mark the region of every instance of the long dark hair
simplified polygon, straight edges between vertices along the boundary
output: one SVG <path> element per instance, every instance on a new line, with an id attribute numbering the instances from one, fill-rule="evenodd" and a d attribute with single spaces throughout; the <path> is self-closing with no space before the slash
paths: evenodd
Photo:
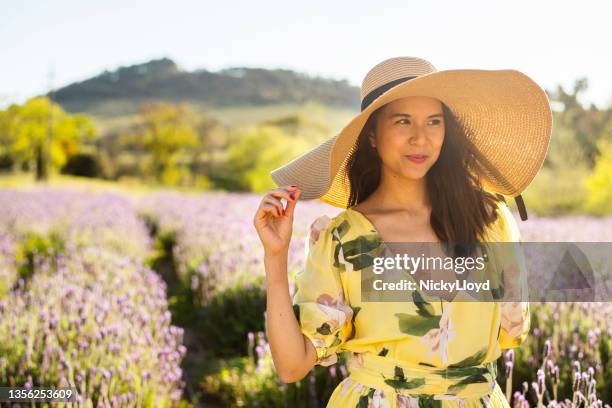
<path id="1" fill-rule="evenodd" d="M 468 243 L 477 243 L 488 225 L 497 219 L 497 212 L 492 209 L 497 208 L 497 202 L 502 201 L 503 196 L 484 191 L 479 176 L 482 172 L 482 167 L 470 149 L 465 129 L 449 108 L 442 103 L 445 125 L 445 135 L 439 158 L 426 175 L 426 191 L 432 207 L 430 222 L 433 229 L 441 242 Z M 363 201 L 374 192 L 380 182 L 381 170 L 381 161 L 377 152 L 368 141 L 368 134 L 375 129 L 378 117 L 384 105 L 372 113 L 361 131 L 355 146 L 346 162 L 346 171 L 350 184 L 349 207 Z"/>

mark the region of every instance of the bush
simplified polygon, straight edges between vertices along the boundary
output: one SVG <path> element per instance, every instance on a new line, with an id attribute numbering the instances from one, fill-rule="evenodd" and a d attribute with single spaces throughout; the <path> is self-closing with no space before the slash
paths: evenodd
<path id="1" fill-rule="evenodd" d="M 237 140 L 230 145 L 227 154 L 227 160 L 223 167 L 216 170 L 224 174 L 211 176 L 219 187 L 231 190 L 243 190 L 262 192 L 274 186 L 273 182 L 268 175 L 270 171 L 282 165 L 289 158 L 295 157 L 309 147 L 303 139 L 297 136 L 290 136 L 280 128 L 273 126 L 259 126 L 238 130 Z"/>
<path id="2" fill-rule="evenodd" d="M 256 208 L 258 197 L 250 194 L 209 193 L 196 196 L 165 192 L 147 195 L 137 204 L 139 214 L 146 220 L 150 230 L 155 232 L 157 243 L 158 258 L 165 255 L 172 258 L 177 281 L 193 292 L 195 308 L 206 305 L 214 295 L 228 288 L 234 287 L 238 282 L 251 284 L 264 276 L 263 261 L 263 249 L 256 234 L 253 233 L 252 225 L 247 218 Z M 294 246 L 299 246 L 301 242 L 294 240 Z"/>
<path id="3" fill-rule="evenodd" d="M 610 401 L 611 396 L 609 384 L 612 379 L 612 363 L 610 359 L 610 348 L 612 344 L 612 330 L 607 326 L 612 309 L 609 303 L 600 302 L 586 303 L 553 302 L 537 303 L 533 302 L 532 306 L 531 321 L 531 331 L 524 344 L 512 351 L 513 357 L 512 371 L 514 392 L 520 392 L 524 383 L 530 385 L 535 382 L 540 382 L 538 375 L 539 370 L 548 390 L 545 399 L 562 401 L 576 397 L 574 380 L 575 372 L 580 372 L 579 376 L 590 375 L 586 385 L 592 381 L 595 386 L 588 394 L 581 383 L 581 391 L 587 399 L 590 393 L 604 401 Z M 536 401 L 533 397 L 537 390 L 530 390 L 534 393 L 529 393 L 520 398 L 526 398 L 535 406 Z M 558 369 L 558 381 L 554 373 Z M 538 391 L 543 392 L 541 383 Z"/>
<path id="4" fill-rule="evenodd" d="M 182 393 L 183 384 L 180 363 L 186 351 L 182 343 L 183 330 L 170 325 L 170 317 L 165 296 L 165 286 L 156 274 L 138 263 L 106 251 L 85 248 L 82 256 L 49 258 L 41 259 L 27 285 L 20 284 L 6 299 L 0 301 L 0 384 L 13 387 L 44 387 L 53 386 L 78 388 L 80 406 L 114 405 L 120 403 L 124 406 L 165 407 L 175 406 Z"/>
<path id="5" fill-rule="evenodd" d="M 19 276 L 25 279 L 29 279 L 34 273 L 35 264 L 39 261 L 41 257 L 54 257 L 65 251 L 64 241 L 56 231 L 52 230 L 47 234 L 40 234 L 31 232 L 22 237 L 14 258 L 19 265 Z"/>
<path id="6" fill-rule="evenodd" d="M 8 154 L 0 154 L 0 171 L 9 171 L 13 169 L 15 163 L 14 162 L 13 157 Z"/>
<path id="7" fill-rule="evenodd" d="M 205 393 L 216 396 L 229 406 L 246 407 L 292 407 L 299 408 L 322 407 L 329 399 L 334 389 L 348 375 L 342 354 L 339 363 L 329 367 L 315 366 L 307 376 L 297 383 L 285 384 L 278 378 L 273 363 L 269 346 L 263 332 L 258 332 L 257 336 L 253 333 L 248 333 L 249 357 L 237 357 L 226 360 L 218 360 L 213 372 L 205 376 L 202 386 Z"/>
<path id="8" fill-rule="evenodd" d="M 101 168 L 98 160 L 95 155 L 87 153 L 78 153 L 78 154 L 71 156 L 66 163 L 61 169 L 61 174 L 68 174 L 78 176 L 94 178 L 102 176 Z"/>
<path id="9" fill-rule="evenodd" d="M 584 187 L 584 180 L 588 173 L 586 168 L 580 166 L 576 166 L 571 168 L 553 168 L 543 167 L 536 176 L 533 181 L 524 192 L 523 195 L 528 211 L 540 215 L 553 215 L 574 214 L 581 213 L 587 195 L 587 191 Z M 563 177 L 558 176 L 563 173 Z"/>
<path id="10" fill-rule="evenodd" d="M 198 326 L 206 335 L 204 340 L 214 355 L 221 356 L 231 356 L 247 355 L 246 333 L 264 330 L 264 314 L 266 307 L 266 292 L 260 285 L 250 285 L 248 286 L 236 286 L 218 293 L 211 300 L 200 312 L 200 320 Z"/>
<path id="11" fill-rule="evenodd" d="M 35 250 L 39 253 L 49 249 L 56 252 L 64 249 L 68 252 L 77 251 L 83 247 L 98 245 L 119 254 L 145 259 L 149 254 L 151 244 L 145 224 L 139 219 L 128 199 L 119 195 L 108 193 L 101 194 L 86 192 L 57 190 L 42 188 L 32 191 L 22 191 L 0 190 L 0 230 L 11 234 L 17 242 L 22 244 L 21 254 L 26 257 Z"/>
<path id="12" fill-rule="evenodd" d="M 15 259 L 16 244 L 14 240 L 10 235 L 0 232 L 0 299 L 1 299 L 8 295 L 10 290 L 18 280 L 17 265 Z"/>
<path id="13" fill-rule="evenodd" d="M 586 180 L 585 184 L 588 191 L 588 196 L 585 205 L 586 211 L 597 215 L 601 215 L 612 214 L 612 141 L 600 142 L 599 147 L 601 154 L 596 160 L 594 171 Z"/>

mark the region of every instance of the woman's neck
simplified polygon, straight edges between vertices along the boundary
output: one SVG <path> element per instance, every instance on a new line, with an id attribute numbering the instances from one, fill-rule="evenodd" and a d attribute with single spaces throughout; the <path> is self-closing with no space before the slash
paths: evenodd
<path id="1" fill-rule="evenodd" d="M 383 171 L 379 185 L 370 197 L 376 202 L 378 207 L 390 210 L 403 210 L 416 213 L 429 209 L 430 206 L 427 195 L 427 191 L 426 178 L 416 179 L 412 179 L 402 178 L 395 175 L 391 175 Z"/>

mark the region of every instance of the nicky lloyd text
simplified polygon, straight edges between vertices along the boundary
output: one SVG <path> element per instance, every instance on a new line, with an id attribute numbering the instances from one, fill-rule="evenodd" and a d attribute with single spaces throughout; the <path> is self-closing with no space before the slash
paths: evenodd
<path id="1" fill-rule="evenodd" d="M 433 290 L 438 291 L 446 291 L 450 292 L 457 291 L 471 291 L 478 292 L 482 290 L 490 290 L 490 283 L 488 279 L 483 282 L 468 282 L 464 280 L 447 281 L 423 280 L 416 282 L 404 279 L 396 282 L 385 282 L 381 279 L 373 281 L 373 286 L 374 290 L 382 291 L 389 290 L 422 290 L 429 291 Z"/>

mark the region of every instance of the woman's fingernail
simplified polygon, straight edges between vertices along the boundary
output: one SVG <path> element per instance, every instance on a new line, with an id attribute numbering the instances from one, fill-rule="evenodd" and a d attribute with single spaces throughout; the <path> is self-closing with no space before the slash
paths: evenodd
<path id="1" fill-rule="evenodd" d="M 294 193 L 290 193 L 290 194 L 289 196 L 292 201 L 296 200 L 295 199 Z"/>

